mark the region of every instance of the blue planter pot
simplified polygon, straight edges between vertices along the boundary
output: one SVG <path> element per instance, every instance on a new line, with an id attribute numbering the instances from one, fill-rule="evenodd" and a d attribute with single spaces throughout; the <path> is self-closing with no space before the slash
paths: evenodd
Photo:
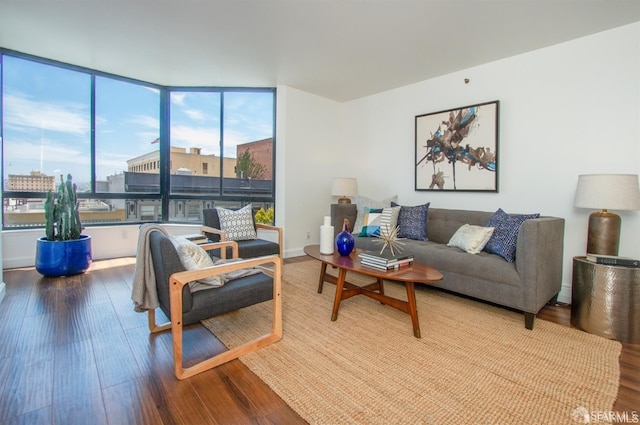
<path id="1" fill-rule="evenodd" d="M 81 273 L 87 270 L 91 264 L 92 260 L 91 245 L 91 237 L 87 235 L 81 235 L 79 240 L 63 241 L 48 241 L 46 237 L 42 237 L 37 240 L 35 266 L 37 271 L 41 274 L 48 277 L 67 276 Z"/>

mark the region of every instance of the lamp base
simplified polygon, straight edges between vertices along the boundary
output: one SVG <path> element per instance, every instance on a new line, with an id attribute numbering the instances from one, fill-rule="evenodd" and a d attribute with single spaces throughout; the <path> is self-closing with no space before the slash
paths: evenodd
<path id="1" fill-rule="evenodd" d="M 618 256 L 621 224 L 621 219 L 619 215 L 604 210 L 592 213 L 589 217 L 589 221 L 587 245 L 587 253 L 594 254 Z"/>
<path id="2" fill-rule="evenodd" d="M 341 197 L 338 199 L 338 203 L 341 204 L 351 204 L 351 202 L 350 198 L 346 197 Z"/>

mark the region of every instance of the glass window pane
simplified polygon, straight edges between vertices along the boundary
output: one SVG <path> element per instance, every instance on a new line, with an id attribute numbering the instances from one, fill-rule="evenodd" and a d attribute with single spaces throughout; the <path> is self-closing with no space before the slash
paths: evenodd
<path id="1" fill-rule="evenodd" d="M 160 93 L 158 89 L 108 78 L 96 77 L 96 191 L 112 193 L 160 193 L 159 157 L 159 125 Z"/>
<path id="2" fill-rule="evenodd" d="M 9 56 L 4 56 L 3 79 L 3 120 L 4 178 L 8 185 L 13 180 L 28 176 L 32 177 L 36 180 L 44 176 L 54 176 L 58 182 L 60 175 L 72 174 L 80 192 L 91 188 L 91 157 L 90 104 L 91 82 L 88 74 L 78 72 Z M 34 191 L 41 191 L 42 187 L 33 187 Z"/>
<path id="3" fill-rule="evenodd" d="M 170 95 L 170 140 L 171 146 L 170 157 L 171 163 L 170 178 L 171 194 L 208 194 L 219 193 L 221 170 L 220 145 L 220 96 L 219 92 L 173 91 Z"/>
<path id="4" fill-rule="evenodd" d="M 224 115 L 223 152 L 225 158 L 234 158 L 236 162 L 234 169 L 234 179 L 225 179 L 223 193 L 227 195 L 272 196 L 273 162 L 273 140 L 274 130 L 273 126 L 274 96 L 273 92 L 260 92 L 243 91 L 239 92 L 224 92 Z"/>

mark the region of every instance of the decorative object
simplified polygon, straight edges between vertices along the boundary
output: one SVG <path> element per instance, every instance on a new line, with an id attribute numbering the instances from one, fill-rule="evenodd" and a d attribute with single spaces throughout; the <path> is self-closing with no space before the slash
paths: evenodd
<path id="1" fill-rule="evenodd" d="M 637 174 L 588 174 L 579 176 L 576 190 L 574 206 L 578 208 L 601 209 L 601 211 L 592 213 L 589 217 L 587 245 L 587 253 L 617 256 L 619 247 L 621 220 L 620 216 L 607 210 L 609 209 L 620 210 L 640 210 L 640 192 Z"/>
<path id="2" fill-rule="evenodd" d="M 640 344 L 640 321 L 636 319 L 640 316 L 640 298 L 638 291 L 640 287 L 640 268 L 608 265 L 594 263 L 583 257 L 573 257 L 571 320 L 571 324 L 581 330 L 606 338 L 632 344 Z"/>
<path id="3" fill-rule="evenodd" d="M 348 219 L 344 219 L 343 225 L 342 232 L 337 235 L 335 239 L 335 243 L 339 254 L 343 256 L 349 256 L 353 249 L 355 245 L 355 240 L 353 236 L 350 232 L 349 223 Z"/>
<path id="4" fill-rule="evenodd" d="M 352 230 L 353 234 L 359 234 L 362 230 L 364 218 L 364 212 L 366 208 L 375 209 L 383 209 L 392 206 L 392 203 L 397 202 L 397 195 L 392 196 L 381 200 L 376 200 L 360 195 L 355 196 L 356 210 L 357 215 L 354 218 L 354 223 Z"/>
<path id="5" fill-rule="evenodd" d="M 331 216 L 325 216 L 323 225 L 321 225 L 320 230 L 320 253 L 324 255 L 328 255 L 333 254 L 334 250 L 334 226 L 331 225 Z"/>
<path id="6" fill-rule="evenodd" d="M 255 240 L 257 237 L 252 211 L 252 205 L 251 203 L 237 210 L 232 210 L 220 207 L 216 207 L 220 223 L 221 230 L 225 232 L 228 240 L 234 241 Z"/>
<path id="7" fill-rule="evenodd" d="M 351 203 L 349 196 L 355 196 L 357 193 L 357 179 L 353 178 L 347 178 L 342 177 L 338 178 L 334 178 L 333 181 L 331 191 L 331 196 L 339 196 L 338 203 Z"/>
<path id="8" fill-rule="evenodd" d="M 480 253 L 486 245 L 494 232 L 494 227 L 489 227 L 466 224 L 464 224 L 456 231 L 447 244 L 447 246 L 459 248 L 466 252 L 474 255 Z"/>
<path id="9" fill-rule="evenodd" d="M 401 422 L 415 424 L 482 424 L 520 425 L 524 423 L 572 424 L 571 410 L 584 405 L 591 411 L 609 412 L 615 402 L 620 378 L 619 359 L 622 344 L 541 319 L 534 333 L 522 332 L 519 313 L 422 285 L 415 291 L 417 308 L 424 327 L 422 339 L 413 338 L 407 331 L 407 318 L 396 310 L 357 295 L 345 301 L 338 320 L 327 325 L 326 314 L 334 304 L 334 290 L 317 294 L 318 268 L 315 262 L 307 261 L 286 265 L 282 288 L 289 306 L 283 319 L 286 336 L 278 344 L 241 357 L 240 361 L 253 371 L 309 424 L 393 424 Z M 227 346 L 236 346 L 249 336 L 262 334 L 268 326 L 271 313 L 268 303 L 264 303 L 226 316 L 219 316 L 202 323 Z M 401 298 L 406 296 L 404 285 L 385 284 L 385 295 Z M 357 286 L 372 282 L 370 277 L 355 275 L 348 278 Z M 337 270 L 328 267 L 328 273 L 337 274 Z"/>
<path id="10" fill-rule="evenodd" d="M 266 211 L 263 207 L 259 209 L 254 216 L 255 223 L 260 223 L 264 224 L 273 225 L 275 220 L 274 213 L 274 207 L 269 207 Z"/>
<path id="11" fill-rule="evenodd" d="M 383 244 L 379 254 L 382 254 L 387 247 L 389 247 L 392 255 L 395 256 L 396 252 L 400 252 L 404 249 L 401 247 L 405 244 L 399 241 L 405 238 L 398 238 L 399 230 L 400 230 L 399 226 L 395 226 L 389 230 L 389 229 L 385 227 L 380 229 L 380 234 L 376 235 L 379 239 L 375 240 L 375 242 L 379 242 Z"/>
<path id="12" fill-rule="evenodd" d="M 495 101 L 421 115 L 415 117 L 415 190 L 436 191 L 469 191 L 498 192 L 498 127 L 499 101 Z"/>
<path id="13" fill-rule="evenodd" d="M 60 276 L 67 276 L 84 272 L 88 269 L 92 261 L 91 246 L 91 237 L 87 235 L 82 235 L 82 226 L 79 211 L 79 203 L 77 197 L 77 185 L 72 182 L 72 177 L 69 173 L 65 181 L 60 175 L 60 183 L 55 194 L 51 191 L 48 191 L 44 206 L 45 212 L 45 236 L 37 240 L 35 264 L 37 271 L 43 275 L 51 277 Z"/>
<path id="14" fill-rule="evenodd" d="M 404 238 L 422 241 L 428 241 L 427 228 L 427 218 L 430 202 L 424 203 L 426 204 L 415 206 L 401 206 L 398 217 L 397 223 L 400 228 L 399 237 Z M 390 203 L 393 207 L 398 206 L 395 202 Z"/>
<path id="15" fill-rule="evenodd" d="M 508 214 L 500 208 L 490 217 L 486 224 L 486 227 L 493 227 L 494 231 L 483 249 L 487 252 L 499 255 L 509 262 L 514 262 L 516 253 L 517 240 L 521 224 L 526 220 L 539 218 L 540 213 L 526 214 Z"/>

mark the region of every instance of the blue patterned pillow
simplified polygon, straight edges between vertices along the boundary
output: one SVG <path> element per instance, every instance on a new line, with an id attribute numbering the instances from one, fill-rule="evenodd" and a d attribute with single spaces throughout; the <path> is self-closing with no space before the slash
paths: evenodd
<path id="1" fill-rule="evenodd" d="M 517 238 L 520 226 L 525 220 L 538 218 L 541 215 L 538 213 L 534 214 L 512 215 L 508 214 L 500 208 L 494 214 L 489 220 L 485 226 L 495 228 L 493 234 L 484 249 L 487 252 L 499 255 L 509 262 L 514 262 L 516 249 Z"/>
<path id="2" fill-rule="evenodd" d="M 426 221 L 430 202 L 423 205 L 407 207 L 408 206 L 401 206 L 398 218 L 399 233 L 398 238 L 405 238 L 423 241 L 427 241 L 427 226 Z M 392 207 L 399 206 L 395 202 L 391 202 Z"/>

